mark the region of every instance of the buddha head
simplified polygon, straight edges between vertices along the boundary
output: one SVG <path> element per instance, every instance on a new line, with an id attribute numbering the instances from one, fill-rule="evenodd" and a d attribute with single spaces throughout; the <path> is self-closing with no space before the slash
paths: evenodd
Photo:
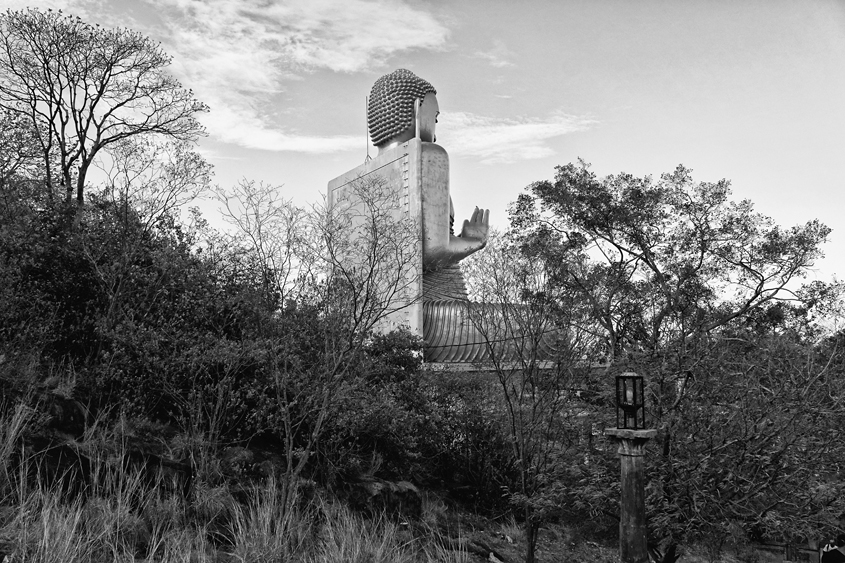
<path id="1" fill-rule="evenodd" d="M 373 144 L 380 149 L 407 141 L 415 136 L 415 127 L 414 100 L 420 100 L 419 112 L 420 128 L 420 136 L 423 141 L 432 142 L 436 141 L 435 130 L 439 108 L 434 87 L 428 82 L 420 78 L 407 69 L 399 69 L 378 79 L 372 88 L 368 103 L 368 125 Z"/>

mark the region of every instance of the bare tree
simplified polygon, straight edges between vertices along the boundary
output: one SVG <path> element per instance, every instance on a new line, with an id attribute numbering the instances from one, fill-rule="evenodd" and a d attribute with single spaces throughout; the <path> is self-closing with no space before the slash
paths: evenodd
<path id="1" fill-rule="evenodd" d="M 0 16 L 0 106 L 28 119 L 36 134 L 43 162 L 47 188 L 51 195 L 55 187 L 51 163 L 54 157 L 59 163 L 59 184 L 65 189 L 67 202 L 72 200 L 74 192 L 79 206 L 84 202 L 86 175 L 102 148 L 129 137 L 157 133 L 179 140 L 194 140 L 205 131 L 193 115 L 207 110 L 207 106 L 193 98 L 192 92 L 183 88 L 178 81 L 163 70 L 172 61 L 160 46 L 141 34 L 128 29 L 106 29 L 88 24 L 76 17 L 49 10 L 45 12 L 32 8 L 20 11 L 7 11 Z"/>
<path id="2" fill-rule="evenodd" d="M 224 219 L 235 228 L 234 238 L 235 246 L 241 249 L 251 267 L 253 275 L 259 278 L 265 295 L 282 305 L 289 300 L 296 301 L 316 279 L 316 273 L 319 269 L 319 253 L 310 252 L 310 248 L 319 236 L 314 230 L 312 218 L 307 210 L 280 196 L 280 187 L 243 179 L 235 186 L 228 190 L 217 187 L 214 195 L 223 206 L 222 212 Z"/>
<path id="3" fill-rule="evenodd" d="M 277 314 L 267 321 L 265 336 L 273 344 L 264 361 L 272 373 L 278 409 L 278 426 L 286 463 L 280 490 L 286 515 L 290 514 L 300 477 L 318 448 L 341 395 L 341 390 L 355 372 L 373 332 L 387 316 L 408 304 L 397 297 L 413 284 L 422 257 L 415 251 L 419 246 L 419 230 L 414 221 L 395 213 L 395 198 L 380 178 L 372 177 L 352 183 L 351 197 L 330 209 L 319 205 L 306 210 L 279 196 L 277 187 L 243 181 L 230 192 L 217 191 L 228 219 L 237 229 L 235 246 L 240 247 L 268 302 L 275 303 Z M 307 336 L 308 359 L 304 362 L 299 348 L 304 342 L 285 336 L 290 329 Z"/>
<path id="4" fill-rule="evenodd" d="M 137 261 L 149 245 L 154 229 L 175 216 L 179 207 L 190 202 L 208 187 L 211 175 L 211 166 L 198 154 L 192 150 L 191 143 L 184 141 L 164 141 L 141 136 L 125 138 L 107 147 L 108 159 L 101 159 L 100 164 L 108 179 L 99 196 L 109 204 L 103 213 L 116 223 L 115 238 L 111 244 L 83 240 L 84 251 L 101 285 L 102 294 L 108 298 L 109 306 L 105 321 L 106 327 L 117 321 L 120 311 L 125 304 L 125 284 L 130 279 L 129 270 L 138 267 Z"/>
<path id="5" fill-rule="evenodd" d="M 102 193 L 125 213 L 132 212 L 147 232 L 162 217 L 191 202 L 208 189 L 212 174 L 212 166 L 193 149 L 192 143 L 186 141 L 153 139 L 146 136 L 126 137 L 107 148 L 108 158 L 99 161 L 99 166 L 108 176 Z"/>
<path id="6" fill-rule="evenodd" d="M 573 304 L 575 294 L 555 285 L 541 261 L 529 259 L 509 237 L 492 233 L 486 251 L 475 254 L 464 261 L 469 293 L 477 302 L 467 303 L 467 314 L 486 348 L 487 361 L 483 366 L 495 374 L 503 403 L 512 464 L 516 472 L 516 479 L 510 486 L 510 502 L 522 517 L 526 533 L 525 563 L 532 563 L 540 525 L 560 511 L 567 493 L 565 482 L 579 443 L 584 412 L 578 401 L 579 387 L 588 373 L 591 350 L 598 341 L 586 331 L 580 329 L 575 317 L 580 309 Z"/>

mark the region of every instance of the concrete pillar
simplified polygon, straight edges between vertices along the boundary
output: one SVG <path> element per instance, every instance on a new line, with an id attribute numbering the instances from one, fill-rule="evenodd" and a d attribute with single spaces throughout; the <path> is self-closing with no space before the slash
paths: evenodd
<path id="1" fill-rule="evenodd" d="M 647 549 L 647 528 L 645 508 L 644 481 L 644 460 L 645 446 L 648 440 L 656 436 L 657 430 L 635 430 L 610 428 L 605 430 L 605 434 L 618 441 L 621 466 L 620 530 L 620 556 L 623 563 L 648 563 L 649 559 Z"/>

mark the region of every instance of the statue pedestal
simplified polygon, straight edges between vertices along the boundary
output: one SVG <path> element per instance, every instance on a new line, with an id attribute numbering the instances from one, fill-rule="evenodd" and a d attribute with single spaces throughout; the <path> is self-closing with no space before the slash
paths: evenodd
<path id="1" fill-rule="evenodd" d="M 644 491 L 644 462 L 645 446 L 649 439 L 654 438 L 658 432 L 654 429 L 636 430 L 609 428 L 603 433 L 618 442 L 621 468 L 620 477 L 621 481 L 620 522 L 620 555 L 623 563 L 648 563 L 649 559 L 647 549 L 647 532 Z"/>

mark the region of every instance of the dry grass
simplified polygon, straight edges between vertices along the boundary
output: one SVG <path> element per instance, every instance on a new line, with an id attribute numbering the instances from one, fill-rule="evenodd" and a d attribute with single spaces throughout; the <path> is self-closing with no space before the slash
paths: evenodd
<path id="1" fill-rule="evenodd" d="M 18 403 L 12 408 L 4 408 L 7 406 L 0 403 L 0 501 L 12 492 L 11 460 L 21 437 L 34 417 L 36 412 L 23 403 Z"/>
<path id="2" fill-rule="evenodd" d="M 232 555 L 236 561 L 262 563 L 272 563 L 278 561 L 287 561 L 301 552 L 306 544 L 309 531 L 306 512 L 296 504 L 291 507 L 283 501 L 283 495 L 276 480 L 271 479 L 266 482 L 264 487 L 257 489 L 247 506 L 233 505 L 231 528 Z"/>
<path id="3" fill-rule="evenodd" d="M 448 549 L 432 528 L 430 537 L 415 535 L 403 525 L 386 519 L 367 520 L 339 503 L 316 500 L 308 503 L 286 516 L 277 501 L 277 487 L 271 482 L 259 490 L 248 506 L 234 505 L 228 530 L 229 545 L 211 545 L 207 526 L 176 517 L 170 499 L 159 497 L 155 492 L 131 487 L 137 480 L 130 474 L 125 484 L 112 488 L 112 497 L 99 494 L 70 500 L 62 499 L 58 491 L 43 487 L 31 490 L 15 508 L 12 518 L 0 527 L 0 533 L 15 561 L 38 563 L 129 562 L 144 561 L 196 563 L 218 561 L 261 563 L 301 562 L 306 563 L 468 563 L 470 558 L 467 553 Z"/>
<path id="4" fill-rule="evenodd" d="M 93 463 L 83 493 L 72 497 L 58 484 L 51 486 L 37 478 L 39 471 L 29 471 L 39 464 L 37 456 L 27 459 L 13 473 L 11 460 L 33 413 L 21 405 L 0 418 L 0 467 L 4 494 L 0 496 L 0 551 L 11 555 L 10 560 L 37 563 L 74 563 L 154 561 L 164 563 L 242 562 L 257 563 L 465 563 L 471 560 L 465 552 L 451 550 L 443 540 L 435 523 L 447 508 L 437 499 L 427 501 L 424 521 L 414 526 L 386 519 L 366 519 L 341 503 L 318 497 L 303 499 L 295 490 L 290 495 L 273 479 L 255 487 L 247 503 L 238 503 L 223 483 L 196 482 L 188 499 L 179 494 L 160 477 L 152 483 L 142 467 L 128 468 L 122 454 L 90 437 L 84 446 Z"/>

